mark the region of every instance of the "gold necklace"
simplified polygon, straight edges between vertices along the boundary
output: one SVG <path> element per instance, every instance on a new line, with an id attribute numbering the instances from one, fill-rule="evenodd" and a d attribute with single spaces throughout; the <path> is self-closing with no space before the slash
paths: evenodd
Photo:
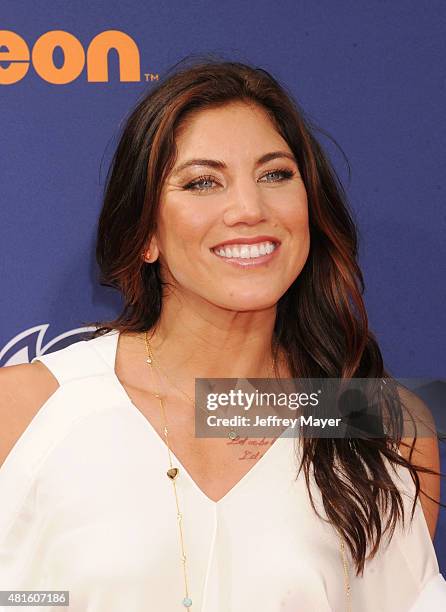
<path id="1" fill-rule="evenodd" d="M 163 419 L 163 432 L 168 453 L 169 463 L 169 469 L 165 472 L 173 485 L 175 500 L 177 511 L 177 519 L 179 530 L 179 534 L 181 553 L 180 559 L 183 566 L 183 574 L 185 590 L 185 595 L 182 601 L 182 605 L 189 609 L 192 607 L 192 600 L 190 596 L 187 577 L 186 563 L 187 559 L 185 551 L 182 523 L 183 516 L 180 510 L 178 495 L 175 482 L 180 472 L 179 468 L 173 465 L 171 451 L 169 442 L 167 422 L 165 409 L 162 397 L 158 390 L 154 395 L 159 401 Z M 349 580 L 348 565 L 346 558 L 344 540 L 342 536 L 338 533 L 340 540 L 340 547 L 343 564 L 344 576 L 344 583 L 347 605 L 346 612 L 352 612 L 351 603 L 351 592 Z M 153 370 L 154 358 L 148 338 L 148 333 L 146 330 L 145 335 L 145 340 L 147 355 L 146 363 L 150 366 L 153 375 Z M 187 397 L 189 397 L 177 387 L 175 387 Z M 189 400 L 193 402 L 190 397 Z"/>
<path id="2" fill-rule="evenodd" d="M 349 576 L 348 565 L 345 553 L 345 546 L 344 539 L 341 534 L 338 534 L 340 539 L 340 546 L 343 564 L 344 574 L 344 588 L 345 588 L 347 612 L 352 612 L 351 601 L 351 589 L 349 580 Z"/>
<path id="3" fill-rule="evenodd" d="M 148 333 L 146 330 L 145 335 L 145 340 L 147 352 L 149 356 L 147 357 L 146 362 L 152 366 L 157 368 L 166 378 L 174 388 L 178 390 L 182 395 L 186 397 L 191 404 L 196 407 L 194 400 L 174 383 L 173 382 L 155 358 L 148 338 Z M 229 426 L 228 438 L 232 440 L 236 440 L 240 437 L 235 430 L 233 426 Z M 275 376 L 276 359 L 273 357 L 271 366 L 270 367 L 271 379 Z M 198 406 L 202 411 L 208 415 L 208 413 L 202 406 Z"/>

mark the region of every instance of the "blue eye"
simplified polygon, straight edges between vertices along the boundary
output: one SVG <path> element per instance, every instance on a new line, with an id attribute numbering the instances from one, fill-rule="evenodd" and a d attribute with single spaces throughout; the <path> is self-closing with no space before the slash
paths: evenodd
<path id="1" fill-rule="evenodd" d="M 270 171 L 263 176 L 278 175 L 279 175 L 283 177 L 282 179 L 278 181 L 275 180 L 271 181 L 265 181 L 268 182 L 281 182 L 281 180 L 286 180 L 291 178 L 294 174 L 294 171 L 292 171 L 288 169 L 276 169 Z"/>
<path id="2" fill-rule="evenodd" d="M 189 190 L 201 191 L 208 190 L 207 188 L 200 187 L 197 189 L 194 188 L 201 185 L 205 182 L 210 182 L 210 183 L 214 182 L 214 180 L 212 176 L 201 176 L 184 186 L 184 189 Z"/>
<path id="3" fill-rule="evenodd" d="M 185 185 L 183 188 L 185 190 L 197 191 L 201 192 L 208 191 L 213 187 L 207 186 L 206 188 L 205 183 L 216 183 L 214 177 L 207 175 L 203 175 Z M 262 178 L 274 175 L 281 177 L 282 178 L 265 181 L 268 183 L 274 183 L 281 182 L 285 180 L 289 180 L 295 173 L 294 171 L 287 169 L 275 169 L 266 173 Z"/>

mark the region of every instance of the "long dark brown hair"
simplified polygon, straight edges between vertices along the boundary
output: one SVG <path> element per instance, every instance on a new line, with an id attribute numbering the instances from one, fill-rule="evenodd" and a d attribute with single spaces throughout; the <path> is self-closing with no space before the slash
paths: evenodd
<path id="1" fill-rule="evenodd" d="M 271 348 L 276 354 L 280 347 L 286 354 L 292 376 L 303 378 L 392 378 L 384 367 L 380 349 L 370 330 L 363 300 L 364 280 L 357 262 L 358 238 L 342 184 L 314 135 L 316 128 L 286 88 L 264 69 L 208 57 L 180 63 L 158 84 L 142 97 L 126 120 L 107 176 L 103 206 L 98 225 L 96 256 L 100 271 L 100 284 L 118 289 L 124 297 L 124 308 L 115 320 L 96 322 L 93 338 L 114 329 L 124 332 L 142 332 L 156 326 L 162 310 L 163 282 L 158 261 L 148 264 L 141 257 L 155 231 L 162 186 L 176 159 L 175 131 L 191 112 L 224 105 L 232 101 L 255 103 L 266 110 L 271 120 L 294 154 L 307 191 L 311 242 L 309 256 L 299 276 L 279 300 Z M 397 452 L 402 436 L 402 403 L 393 396 L 386 436 L 375 438 L 304 438 L 299 473 L 303 469 L 312 505 L 317 513 L 310 490 L 311 473 L 319 489 L 327 517 L 346 541 L 358 574 L 363 573 L 368 547 L 373 558 L 387 529 L 392 536 L 398 520 L 404 521 L 404 508 L 401 494 L 391 477 L 385 460 L 408 469 L 416 486 L 411 519 L 420 489 L 419 471 L 436 474 L 433 470 L 417 466 Z M 388 521 L 383 525 L 384 513 Z"/>

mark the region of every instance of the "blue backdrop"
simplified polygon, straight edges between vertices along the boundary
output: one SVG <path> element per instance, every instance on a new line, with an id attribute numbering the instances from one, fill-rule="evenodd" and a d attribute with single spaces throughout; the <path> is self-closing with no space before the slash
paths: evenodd
<path id="1" fill-rule="evenodd" d="M 394 376 L 444 379 L 446 315 L 444 177 L 446 157 L 445 110 L 446 2 L 314 0 L 263 1 L 116 1 L 35 3 L 2 1 L 0 8 L 1 225 L 0 365 L 30 361 L 38 351 L 56 349 L 75 340 L 87 320 L 113 316 L 120 307 L 120 298 L 98 285 L 93 257 L 94 235 L 103 182 L 121 121 L 135 102 L 170 66 L 191 53 L 211 52 L 267 68 L 289 88 L 312 119 L 339 142 L 351 163 L 351 181 L 341 155 L 326 136 L 318 134 L 345 183 L 361 238 L 361 263 L 366 283 L 366 299 L 371 325 L 380 342 L 388 368 Z M 442 570 L 446 574 L 446 512 L 441 510 L 435 543 Z M 121 49 L 121 63 L 115 49 L 108 54 L 108 74 L 100 71 L 102 49 L 113 42 Z M 436 408 L 436 422 L 446 430 L 444 405 Z M 446 472 L 446 452 L 442 446 L 442 470 Z"/>

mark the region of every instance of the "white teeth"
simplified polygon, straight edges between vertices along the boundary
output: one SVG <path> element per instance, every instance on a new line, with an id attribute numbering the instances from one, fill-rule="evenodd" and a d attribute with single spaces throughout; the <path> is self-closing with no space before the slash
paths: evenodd
<path id="1" fill-rule="evenodd" d="M 262 243 L 251 245 L 223 246 L 214 250 L 220 256 L 228 258 L 240 258 L 247 259 L 260 257 L 260 256 L 272 253 L 277 246 L 271 242 L 262 242 Z"/>

